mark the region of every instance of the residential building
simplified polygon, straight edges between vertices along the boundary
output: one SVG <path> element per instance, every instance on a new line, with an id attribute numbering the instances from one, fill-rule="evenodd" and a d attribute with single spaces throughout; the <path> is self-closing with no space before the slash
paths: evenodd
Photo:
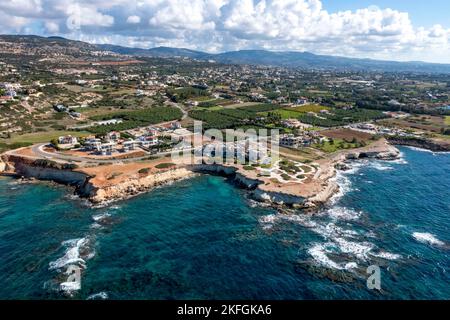
<path id="1" fill-rule="evenodd" d="M 101 144 L 100 148 L 102 156 L 103 155 L 111 155 L 114 150 L 114 148 L 116 145 L 116 143 L 112 142 L 108 142 L 110 143 L 105 143 Z"/>
<path id="2" fill-rule="evenodd" d="M 107 141 L 112 142 L 117 142 L 120 138 L 120 132 L 114 131 L 107 133 L 106 138 Z"/>
<path id="3" fill-rule="evenodd" d="M 68 136 L 60 136 L 58 139 L 58 143 L 64 145 L 74 145 L 78 144 L 78 140 L 77 138 L 70 135 L 66 135 Z"/>

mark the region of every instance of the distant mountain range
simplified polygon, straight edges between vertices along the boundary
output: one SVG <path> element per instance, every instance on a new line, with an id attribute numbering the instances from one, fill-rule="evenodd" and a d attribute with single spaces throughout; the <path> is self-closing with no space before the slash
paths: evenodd
<path id="1" fill-rule="evenodd" d="M 439 64 L 420 62 L 400 62 L 349 58 L 333 56 L 319 55 L 307 52 L 252 50 L 243 50 L 212 54 L 204 52 L 181 48 L 160 47 L 148 49 L 135 48 L 106 44 L 96 45 L 79 41 L 70 40 L 60 37 L 47 37 L 16 35 L 0 35 L 0 42 L 16 43 L 21 49 L 44 55 L 52 52 L 81 56 L 96 50 L 105 50 L 120 54 L 147 57 L 165 57 L 169 58 L 180 57 L 207 61 L 213 60 L 219 63 L 230 64 L 242 64 L 274 66 L 313 69 L 361 71 L 400 72 L 439 73 L 450 74 L 450 64 Z M 8 53 L 0 48 L 0 53 Z"/>
<path id="2" fill-rule="evenodd" d="M 304 68 L 339 70 L 350 70 L 396 72 L 446 73 L 450 73 L 450 65 L 420 62 L 401 62 L 350 58 L 333 56 L 319 55 L 307 52 L 279 51 L 253 50 L 244 50 L 227 52 L 216 54 L 211 54 L 199 51 L 181 48 L 160 47 L 148 49 L 134 48 L 110 45 L 97 45 L 97 47 L 117 53 L 140 56 L 164 57 L 185 57 L 200 60 L 213 60 L 220 63 L 231 64 L 244 64 Z"/>

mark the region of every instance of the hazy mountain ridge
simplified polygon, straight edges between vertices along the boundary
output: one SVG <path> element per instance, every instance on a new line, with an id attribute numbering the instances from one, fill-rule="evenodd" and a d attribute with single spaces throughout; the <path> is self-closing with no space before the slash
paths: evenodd
<path id="1" fill-rule="evenodd" d="M 80 41 L 71 40 L 60 37 L 46 37 L 23 35 L 0 35 L 0 42 L 4 45 L 0 50 L 0 54 L 13 54 L 18 53 L 43 56 L 56 54 L 71 55 L 75 57 L 90 55 L 95 51 L 102 50 L 110 51 L 118 54 L 148 57 L 183 57 L 200 60 L 213 60 L 219 63 L 232 64 L 243 64 L 276 66 L 298 68 L 334 70 L 396 72 L 446 73 L 450 75 L 450 64 L 437 64 L 421 62 L 400 62 L 350 58 L 333 56 L 319 55 L 307 52 L 279 51 L 253 50 L 241 50 L 214 54 L 182 48 L 159 47 L 150 49 L 136 48 L 107 44 L 92 44 Z"/>
<path id="2" fill-rule="evenodd" d="M 216 54 L 211 54 L 203 52 L 180 48 L 176 48 L 160 47 L 148 49 L 143 49 L 120 47 L 121 49 L 112 50 L 113 52 L 122 53 L 126 50 L 127 54 L 160 57 L 184 57 L 201 60 L 213 60 L 220 63 L 231 64 L 247 64 L 288 67 L 339 70 L 351 70 L 393 72 L 413 72 L 436 73 L 450 73 L 450 64 L 437 64 L 422 62 L 402 62 L 352 58 L 321 55 L 305 52 L 281 51 L 283 52 L 260 50 L 244 50 L 227 52 Z M 109 47 L 103 45 L 99 45 L 100 48 L 105 49 Z"/>

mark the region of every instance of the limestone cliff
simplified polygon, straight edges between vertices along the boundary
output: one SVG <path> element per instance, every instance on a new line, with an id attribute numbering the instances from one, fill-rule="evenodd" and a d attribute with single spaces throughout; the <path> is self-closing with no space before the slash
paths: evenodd
<path id="1" fill-rule="evenodd" d="M 85 195 L 94 203 L 110 202 L 116 200 L 129 198 L 149 190 L 160 185 L 170 182 L 190 177 L 193 173 L 185 168 L 178 168 L 159 173 L 143 176 L 138 176 L 124 180 L 120 183 L 103 186 L 97 186 L 88 181 L 82 188 L 80 191 Z"/>

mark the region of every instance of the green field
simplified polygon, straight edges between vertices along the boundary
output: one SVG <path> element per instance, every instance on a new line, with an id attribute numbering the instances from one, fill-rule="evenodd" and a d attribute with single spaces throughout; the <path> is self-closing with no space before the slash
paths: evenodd
<path id="1" fill-rule="evenodd" d="M 39 132 L 20 135 L 16 135 L 10 138 L 3 141 L 8 144 L 23 143 L 28 143 L 32 144 L 46 142 L 64 135 L 70 135 L 78 137 L 88 136 L 91 133 L 84 131 L 47 131 L 43 132 Z"/>
<path id="2" fill-rule="evenodd" d="M 352 143 L 339 139 L 334 139 L 333 143 L 328 142 L 330 141 L 325 142 L 322 144 L 317 144 L 313 145 L 313 147 L 325 152 L 330 153 L 345 149 L 351 149 L 355 148 L 360 147 L 359 143 Z"/>
<path id="3" fill-rule="evenodd" d="M 325 106 L 317 105 L 304 105 L 306 106 L 292 107 L 288 107 L 274 111 L 272 112 L 279 114 L 283 120 L 288 119 L 297 119 L 302 115 L 308 112 L 314 112 L 318 113 L 322 110 L 331 110 L 331 108 Z M 269 112 L 261 112 L 260 115 L 265 116 L 267 116 Z"/>
<path id="4" fill-rule="evenodd" d="M 324 106 L 315 104 L 311 104 L 309 105 L 300 106 L 296 107 L 288 108 L 285 109 L 296 111 L 301 113 L 314 112 L 318 113 L 319 112 L 322 110 L 331 110 L 331 108 Z"/>
<path id="5" fill-rule="evenodd" d="M 450 126 L 450 116 L 445 116 L 445 124 L 448 126 Z"/>
<path id="6" fill-rule="evenodd" d="M 121 123 L 91 127 L 87 130 L 95 134 L 105 134 L 111 131 L 123 131 L 139 127 L 141 127 L 159 123 L 181 119 L 183 115 L 179 109 L 175 107 L 163 106 L 149 108 L 131 111 L 127 110 L 105 114 L 101 114 L 90 117 L 90 119 L 96 121 L 107 120 L 117 118 L 123 119 L 123 122 Z"/>
<path id="7" fill-rule="evenodd" d="M 192 110 L 199 111 L 215 111 L 223 109 L 223 107 L 221 106 L 215 106 L 211 107 L 196 107 Z"/>
<path id="8" fill-rule="evenodd" d="M 301 113 L 294 110 L 285 109 L 281 109 L 281 110 L 274 111 L 274 113 L 280 114 L 280 115 L 283 120 L 286 119 L 298 119 L 301 114 Z M 267 116 L 267 113 L 266 114 Z"/>

